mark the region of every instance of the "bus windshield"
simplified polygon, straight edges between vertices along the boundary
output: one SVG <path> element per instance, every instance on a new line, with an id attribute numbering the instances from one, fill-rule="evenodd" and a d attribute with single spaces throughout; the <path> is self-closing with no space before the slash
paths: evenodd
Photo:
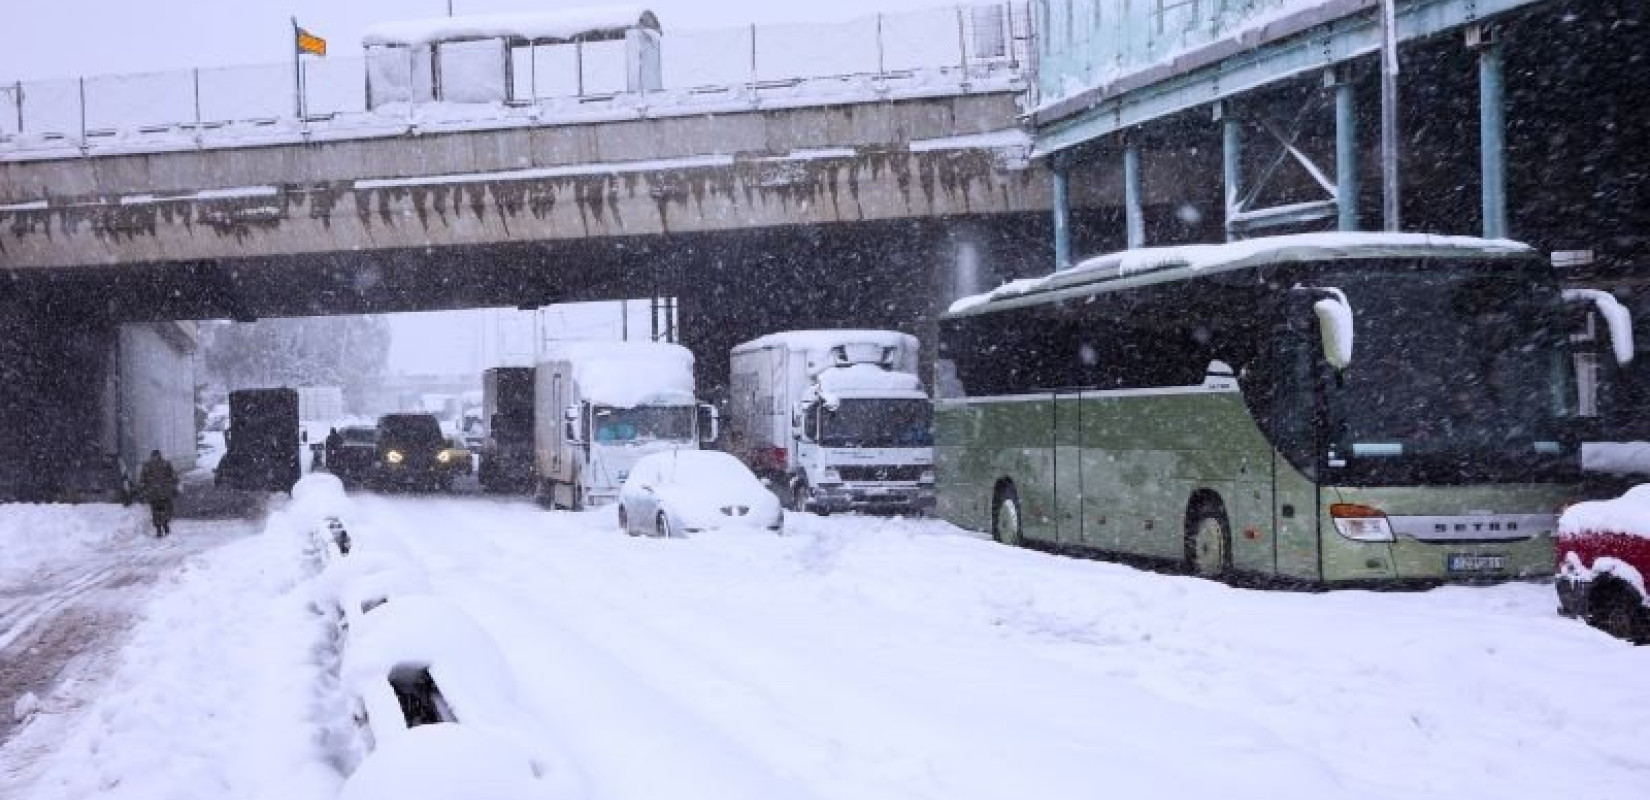
<path id="1" fill-rule="evenodd" d="M 918 399 L 843 399 L 835 408 L 825 407 L 822 413 L 820 436 L 820 445 L 828 447 L 926 447 L 931 445 L 930 424 L 932 410 L 929 401 Z"/>
<path id="2" fill-rule="evenodd" d="M 693 439 L 696 410 L 695 406 L 643 406 L 628 408 L 597 406 L 594 411 L 593 437 L 597 443 L 633 443 L 658 440 L 672 440 L 685 441 Z"/>
<path id="3" fill-rule="evenodd" d="M 1385 270 L 1380 267 L 1341 271 L 1324 279 L 1347 293 L 1355 314 L 1356 350 L 1351 366 L 1327 380 L 1329 479 L 1344 483 L 1546 479 L 1575 458 L 1575 447 L 1566 430 L 1574 398 L 1572 366 L 1568 359 L 1566 318 L 1557 287 L 1538 273 L 1462 269 L 1457 265 L 1433 262 L 1413 270 Z"/>

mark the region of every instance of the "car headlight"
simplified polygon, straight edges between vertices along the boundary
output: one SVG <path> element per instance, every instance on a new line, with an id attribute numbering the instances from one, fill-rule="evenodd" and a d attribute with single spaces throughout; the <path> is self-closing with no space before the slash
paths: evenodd
<path id="1" fill-rule="evenodd" d="M 453 455 L 448 451 L 442 451 L 437 455 L 437 459 L 440 463 L 445 464 L 451 461 Z"/>
<path id="2" fill-rule="evenodd" d="M 749 513 L 750 507 L 746 505 L 729 505 L 727 506 L 722 506 L 720 510 L 724 515 L 731 516 L 737 516 L 741 517 L 745 516 Z"/>
<path id="3" fill-rule="evenodd" d="M 396 450 L 391 450 L 387 452 L 385 459 L 387 463 L 394 465 L 401 464 L 405 458 L 401 452 Z"/>

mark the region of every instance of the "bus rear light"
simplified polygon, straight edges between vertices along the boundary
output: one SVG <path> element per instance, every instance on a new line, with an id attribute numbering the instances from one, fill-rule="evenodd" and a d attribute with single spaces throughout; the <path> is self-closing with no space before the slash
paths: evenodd
<path id="1" fill-rule="evenodd" d="M 1330 506 L 1330 515 L 1337 531 L 1341 536 L 1350 540 L 1365 542 L 1395 542 L 1395 536 L 1385 513 L 1374 507 L 1358 504 L 1337 503 Z"/>

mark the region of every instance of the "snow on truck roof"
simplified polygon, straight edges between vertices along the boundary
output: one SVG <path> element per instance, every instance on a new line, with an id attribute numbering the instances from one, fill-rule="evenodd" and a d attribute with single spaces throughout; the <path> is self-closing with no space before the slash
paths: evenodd
<path id="1" fill-rule="evenodd" d="M 487 14 L 384 22 L 369 26 L 363 34 L 362 46 L 411 47 L 440 42 L 468 41 L 499 38 L 529 42 L 555 42 L 598 41 L 622 38 L 629 29 L 646 28 L 657 32 L 661 30 L 657 17 L 646 8 L 627 6 L 576 8 L 543 12 Z"/>
<path id="2" fill-rule="evenodd" d="M 1404 257 L 1451 257 L 1504 258 L 1530 255 L 1535 252 L 1530 246 L 1512 240 L 1408 233 L 1315 233 L 1266 237 L 1221 244 L 1188 245 L 1137 249 L 1098 256 L 1045 276 L 1012 281 L 986 293 L 962 298 L 952 303 L 946 315 L 977 313 L 994 303 L 1063 289 L 1150 274 L 1155 282 L 1276 263 Z"/>
<path id="3" fill-rule="evenodd" d="M 739 352 L 784 347 L 794 350 L 807 350 L 823 352 L 840 345 L 867 344 L 884 347 L 917 349 L 918 343 L 913 335 L 894 331 L 859 329 L 821 329 L 817 330 L 786 331 L 766 335 L 735 346 L 732 352 Z"/>
<path id="4" fill-rule="evenodd" d="M 873 395 L 880 398 L 908 395 L 913 398 L 927 399 L 917 376 L 908 373 L 884 369 L 872 364 L 856 364 L 850 366 L 825 370 L 817 376 L 820 394 L 825 397 L 843 397 L 850 398 L 863 395 Z"/>
<path id="5" fill-rule="evenodd" d="M 593 403 L 623 408 L 645 405 L 690 405 L 694 403 L 693 356 L 688 349 L 678 344 L 647 342 L 562 342 L 551 344 L 540 364 L 567 362 L 584 398 Z"/>

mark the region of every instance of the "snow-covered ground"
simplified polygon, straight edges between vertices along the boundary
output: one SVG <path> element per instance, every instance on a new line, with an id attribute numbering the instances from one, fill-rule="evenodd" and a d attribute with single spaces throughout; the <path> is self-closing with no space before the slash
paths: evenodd
<path id="1" fill-rule="evenodd" d="M 561 758 L 563 785 L 591 798 L 1003 798 L 1007 797 L 1446 798 L 1640 797 L 1650 768 L 1644 745 L 1650 726 L 1650 648 L 1633 648 L 1556 614 L 1552 587 L 1528 584 L 1404 593 L 1298 594 L 1254 591 L 1003 547 L 938 522 L 790 515 L 785 536 L 732 530 L 677 541 L 627 537 L 617 532 L 612 509 L 573 514 L 490 498 L 353 496 L 345 512 L 359 545 L 325 573 L 386 545 L 420 578 L 403 584 L 469 619 L 502 652 L 519 718 Z M 31 740 L 34 766 L 0 794 L 30 800 L 96 796 L 333 798 L 360 755 L 335 667 L 358 633 L 332 639 L 309 549 L 301 498 L 272 517 L 266 533 L 195 557 L 146 610 L 108 685 L 63 721 L 51 748 L 32 722 L 0 754 L 8 766 Z M 425 761 L 464 743 L 415 738 Z"/>
<path id="2" fill-rule="evenodd" d="M 24 635 L 50 642 L 66 636 L 80 651 L 71 664 L 42 647 L 0 648 L 5 664 L 33 666 L 44 684 L 27 686 L 0 680 L 0 689 L 38 693 L 38 708 L 27 708 L 0 690 L 9 724 L 14 705 L 31 712 L 0 737 L 0 798 L 63 798 L 258 797 L 265 788 L 284 798 L 334 798 L 339 777 L 327 760 L 347 757 L 347 748 L 327 749 L 347 737 L 326 737 L 326 724 L 348 725 L 341 705 L 320 715 L 325 699 L 330 627 L 296 588 L 313 570 L 306 529 L 278 510 L 263 533 L 247 520 L 178 520 L 167 540 L 147 538 L 146 508 L 55 507 L 79 529 L 109 525 L 107 536 L 87 535 L 92 544 L 72 551 L 65 547 L 28 570 L 42 591 L 0 577 L 0 598 L 18 591 L 24 603 L 55 602 L 54 611 Z M 14 526 L 0 526 L 0 553 L 20 536 Z M 0 506 L 0 520 L 26 512 L 29 507 Z"/>

